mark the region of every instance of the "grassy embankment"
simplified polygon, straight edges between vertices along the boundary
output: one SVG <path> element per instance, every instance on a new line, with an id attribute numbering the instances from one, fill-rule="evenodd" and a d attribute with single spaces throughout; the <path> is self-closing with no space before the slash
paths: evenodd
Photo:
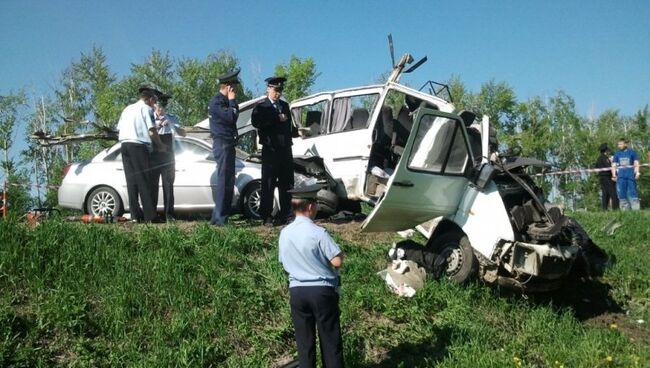
<path id="1" fill-rule="evenodd" d="M 276 231 L 266 233 L 242 227 L 214 229 L 202 223 L 185 230 L 176 226 L 128 226 L 68 224 L 50 220 L 34 228 L 10 220 L 0 222 L 0 366 L 193 366 L 268 367 L 290 359 L 295 351 L 288 311 L 286 281 L 277 259 Z M 349 367 L 403 367 L 420 366 L 454 367 L 650 367 L 650 251 L 650 213 L 577 214 L 596 242 L 615 255 L 617 261 L 607 272 L 602 283 L 589 283 L 567 293 L 527 298 L 478 283 L 461 288 L 446 281 L 432 281 L 412 299 L 402 299 L 390 294 L 375 272 L 386 266 L 385 254 L 393 235 L 359 237 L 342 231 L 337 236 L 348 255 L 343 273 L 342 321 L 344 325 L 345 355 Z M 612 236 L 605 235 L 600 228 L 614 216 L 624 225 Z"/>

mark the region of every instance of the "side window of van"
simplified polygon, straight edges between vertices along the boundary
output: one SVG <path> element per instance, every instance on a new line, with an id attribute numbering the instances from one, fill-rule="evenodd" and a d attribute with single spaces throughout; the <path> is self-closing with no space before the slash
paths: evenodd
<path id="1" fill-rule="evenodd" d="M 370 94 L 366 95 L 352 96 L 335 98 L 333 102 L 331 124 L 330 123 L 329 133 L 333 133 L 366 128 L 371 114 L 379 98 L 379 94 Z"/>
<path id="2" fill-rule="evenodd" d="M 301 129 L 306 139 L 307 138 L 317 136 L 323 134 L 327 131 L 327 116 L 329 108 L 329 100 L 324 100 L 313 104 L 299 107 L 292 110 L 292 117 L 297 127 Z"/>

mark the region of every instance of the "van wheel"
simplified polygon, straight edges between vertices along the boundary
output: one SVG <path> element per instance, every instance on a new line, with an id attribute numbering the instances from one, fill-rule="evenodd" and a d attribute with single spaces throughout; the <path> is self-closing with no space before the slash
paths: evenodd
<path id="1" fill-rule="evenodd" d="M 445 260 L 443 272 L 449 279 L 461 285 L 476 276 L 478 268 L 478 261 L 475 255 L 468 239 L 464 234 L 456 232 L 447 232 L 437 237 L 432 243 L 433 251 Z"/>

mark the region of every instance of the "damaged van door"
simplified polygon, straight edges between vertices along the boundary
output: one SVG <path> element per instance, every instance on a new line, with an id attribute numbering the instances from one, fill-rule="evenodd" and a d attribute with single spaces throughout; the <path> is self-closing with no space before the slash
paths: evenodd
<path id="1" fill-rule="evenodd" d="M 457 210 L 469 182 L 468 178 L 472 163 L 467 134 L 461 118 L 457 115 L 421 107 L 416 114 L 414 125 L 401 158 L 394 173 L 387 183 L 386 191 L 362 226 L 363 231 L 370 232 L 395 231 L 408 229 L 436 217 L 443 216 L 452 216 Z"/>

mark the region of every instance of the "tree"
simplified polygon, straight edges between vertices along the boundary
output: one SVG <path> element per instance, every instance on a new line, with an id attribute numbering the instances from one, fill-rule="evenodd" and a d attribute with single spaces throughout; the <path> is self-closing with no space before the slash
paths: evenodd
<path id="1" fill-rule="evenodd" d="M 31 173 L 32 181 L 36 186 L 36 196 L 35 200 L 42 206 L 55 206 L 57 202 L 57 190 L 49 185 L 59 185 L 62 179 L 61 170 L 64 164 L 63 160 L 63 156 L 60 149 L 56 147 L 44 147 L 39 145 L 36 141 L 31 138 L 29 133 L 37 131 L 47 131 L 47 127 L 52 123 L 52 117 L 57 115 L 58 107 L 56 103 L 45 97 L 33 100 L 34 111 L 29 117 L 27 123 L 27 133 L 25 140 L 27 147 L 21 153 L 22 161 L 25 174 Z M 43 204 L 42 197 L 46 197 Z"/>
<path id="2" fill-rule="evenodd" d="M 4 96 L 0 96 L 0 149 L 3 153 L 2 167 L 5 178 L 8 178 L 14 170 L 14 163 L 10 153 L 10 150 L 13 145 L 16 133 L 16 126 L 21 108 L 25 105 L 26 99 L 25 93 L 22 91 L 8 94 Z"/>
<path id="3" fill-rule="evenodd" d="M 301 59 L 294 55 L 292 55 L 287 63 L 281 64 L 277 64 L 275 67 L 275 75 L 287 78 L 283 94 L 289 102 L 308 95 L 312 86 L 316 79 L 321 74 L 316 71 L 316 66 L 314 60 L 310 57 L 303 59 Z"/>
<path id="4" fill-rule="evenodd" d="M 170 104 L 170 111 L 178 115 L 182 123 L 188 125 L 193 125 L 207 118 L 207 107 L 211 98 L 219 91 L 217 81 L 218 77 L 235 69 L 239 66 L 239 60 L 231 53 L 227 51 L 219 51 L 218 53 L 208 55 L 205 61 L 189 58 L 180 60 L 176 68 L 177 81 L 172 91 L 173 97 Z M 237 96 L 239 102 L 251 99 L 252 94 L 242 84 Z"/>

